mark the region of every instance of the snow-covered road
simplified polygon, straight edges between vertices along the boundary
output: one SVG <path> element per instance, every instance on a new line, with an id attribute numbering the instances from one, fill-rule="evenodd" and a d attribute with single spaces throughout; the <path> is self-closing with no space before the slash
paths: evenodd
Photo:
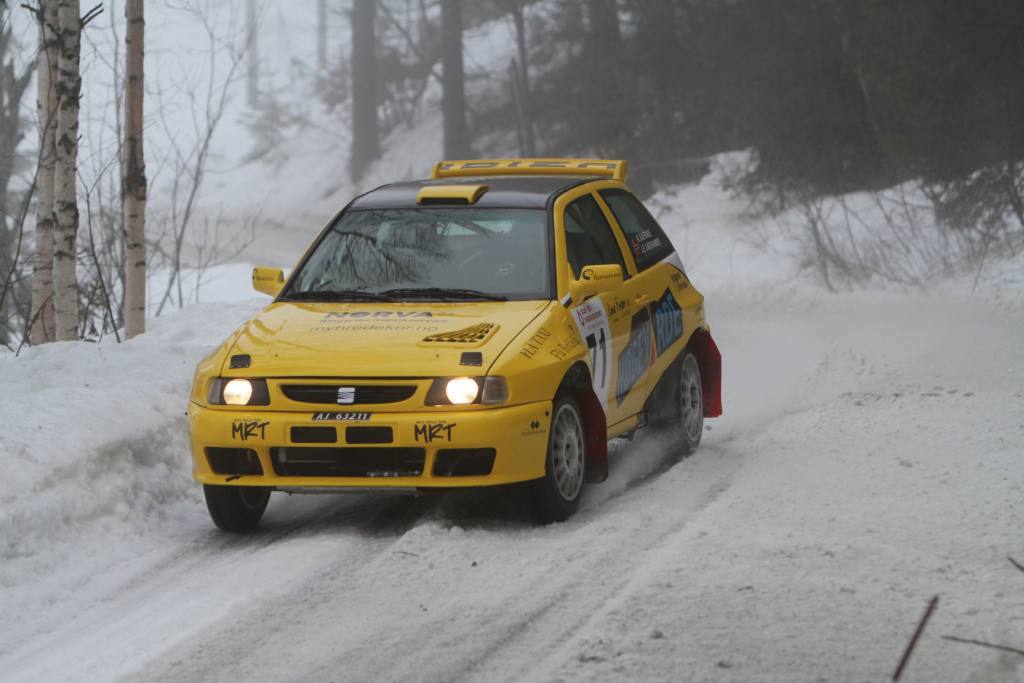
<path id="1" fill-rule="evenodd" d="M 946 634 L 1024 646 L 1024 577 L 1005 557 L 1024 557 L 1024 310 L 981 300 L 880 294 L 779 297 L 767 292 L 714 298 L 708 308 L 725 361 L 726 418 L 712 421 L 701 451 L 680 463 L 664 459 L 650 439 L 616 444 L 611 480 L 589 489 L 581 512 L 568 523 L 536 528 L 522 511 L 522 492 L 468 493 L 425 498 L 274 496 L 261 533 L 235 539 L 214 531 L 189 476 L 182 417 L 167 417 L 167 405 L 179 407 L 192 363 L 235 322 L 201 307 L 135 342 L 100 353 L 94 348 L 51 348 L 0 362 L 4 438 L 25 485 L 0 484 L 0 679 L 16 681 L 104 680 L 710 680 L 819 681 L 880 680 L 890 675 L 929 597 L 939 593 L 941 601 L 904 681 L 1021 680 L 1020 658 L 941 639 Z M 88 402 L 119 362 L 144 375 L 129 385 L 154 395 L 123 398 L 121 417 L 101 398 Z M 67 401 L 39 417 L 34 409 L 52 401 L 45 386 L 15 405 L 11 392 L 53 376 L 57 360 L 68 366 Z M 49 475 L 40 443 L 63 451 Z M 136 422 L 139 432 L 113 443 L 104 437 L 131 431 L 125 420 Z M 235 320 L 252 306 L 231 308 Z"/>

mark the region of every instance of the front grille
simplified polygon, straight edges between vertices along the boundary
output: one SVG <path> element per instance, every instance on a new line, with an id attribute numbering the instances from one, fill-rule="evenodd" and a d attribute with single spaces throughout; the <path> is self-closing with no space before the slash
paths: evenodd
<path id="1" fill-rule="evenodd" d="M 442 449 L 437 452 L 433 469 L 434 476 L 444 477 L 457 476 L 485 476 L 491 473 L 496 455 L 495 448 L 476 448 L 474 449 Z"/>
<path id="2" fill-rule="evenodd" d="M 339 389 L 354 388 L 354 399 L 343 404 L 378 404 L 395 403 L 407 400 L 416 392 L 416 385 L 362 385 L 324 384 L 320 385 L 296 384 L 283 384 L 281 390 L 287 398 L 298 402 L 318 404 L 339 404 Z"/>
<path id="3" fill-rule="evenodd" d="M 335 427 L 322 427 L 318 426 L 312 427 L 297 426 L 291 428 L 291 441 L 294 443 L 336 443 L 337 439 L 337 432 Z"/>
<path id="4" fill-rule="evenodd" d="M 346 441 L 350 444 L 384 444 L 393 442 L 393 431 L 391 427 L 387 426 L 355 426 L 346 428 Z"/>
<path id="5" fill-rule="evenodd" d="M 272 462 L 275 473 L 280 476 L 351 477 L 385 477 L 420 476 L 424 470 L 425 450 L 421 448 L 378 447 L 276 447 L 271 449 Z"/>
<path id="6" fill-rule="evenodd" d="M 239 448 L 207 447 L 205 451 L 209 464 L 214 473 L 226 475 L 263 475 L 263 469 L 255 450 Z"/>

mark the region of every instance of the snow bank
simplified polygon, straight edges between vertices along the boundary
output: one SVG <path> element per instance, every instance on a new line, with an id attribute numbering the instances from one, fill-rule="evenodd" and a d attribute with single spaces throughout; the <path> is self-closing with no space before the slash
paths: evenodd
<path id="1" fill-rule="evenodd" d="M 726 168 L 736 164 L 744 154 L 721 154 L 712 165 L 713 170 L 698 183 L 672 186 L 659 190 L 645 202 L 665 230 L 682 256 L 685 268 L 697 287 L 711 300 L 716 295 L 739 291 L 750 292 L 763 288 L 769 296 L 783 296 L 797 290 L 806 293 L 818 293 L 821 289 L 803 274 L 792 243 L 765 244 L 759 237 L 758 220 L 751 216 L 747 202 L 724 189 Z"/>
<path id="2" fill-rule="evenodd" d="M 0 425 L 0 449 L 7 463 L 0 484 L 0 586 L 12 586 L 26 574 L 43 574 L 62 551 L 59 543 L 87 528 L 100 527 L 111 533 L 142 529 L 178 516 L 182 503 L 194 508 L 199 501 L 192 481 L 185 414 L 192 374 L 198 360 L 218 345 L 238 325 L 266 300 L 236 304 L 198 305 L 176 314 L 151 321 L 152 331 L 119 345 L 112 338 L 99 343 L 55 343 L 25 350 L 19 357 L 0 357 Z"/>
<path id="3" fill-rule="evenodd" d="M 963 295 L 977 294 L 1017 307 L 1024 282 L 1024 254 L 1006 256 L 993 251 L 979 263 L 963 233 L 938 223 L 930 200 L 916 183 L 909 182 L 883 190 L 820 198 L 811 205 L 829 250 L 845 261 L 855 277 L 850 279 L 835 264 L 829 263 L 829 282 L 838 290 L 908 291 Z M 711 171 L 699 183 L 663 188 L 647 201 L 680 250 L 688 270 L 705 293 L 722 294 L 759 288 L 766 296 L 813 295 L 827 288 L 808 228 L 807 207 L 794 206 L 775 216 L 756 211 L 751 202 L 729 189 L 750 160 L 748 151 L 719 154 L 711 160 Z"/>

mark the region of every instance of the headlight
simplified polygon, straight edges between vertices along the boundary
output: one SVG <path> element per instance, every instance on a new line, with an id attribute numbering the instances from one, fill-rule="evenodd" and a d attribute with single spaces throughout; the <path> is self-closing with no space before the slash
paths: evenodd
<path id="1" fill-rule="evenodd" d="M 224 402 L 229 405 L 247 405 L 252 397 L 253 390 L 252 383 L 246 379 L 232 379 L 225 384 L 223 392 Z"/>
<path id="2" fill-rule="evenodd" d="M 470 377 L 448 378 L 436 378 L 428 391 L 425 402 L 428 405 L 465 405 L 477 403 L 490 404 L 504 403 L 508 400 L 509 394 L 507 383 L 504 378 L 488 376 L 474 378 Z"/>
<path id="3" fill-rule="evenodd" d="M 262 379 L 216 378 L 210 384 L 207 397 L 209 403 L 215 405 L 234 405 L 238 406 L 251 405 L 269 405 L 269 395 L 266 381 Z"/>
<path id="4" fill-rule="evenodd" d="M 479 386 L 476 380 L 472 378 L 465 377 L 448 380 L 445 389 L 445 394 L 449 402 L 453 404 L 460 405 L 473 403 L 476 399 L 479 392 Z"/>

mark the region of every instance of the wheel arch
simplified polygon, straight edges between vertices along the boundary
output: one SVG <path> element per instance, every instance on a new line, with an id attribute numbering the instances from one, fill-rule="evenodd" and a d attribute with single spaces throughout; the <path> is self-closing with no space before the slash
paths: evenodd
<path id="1" fill-rule="evenodd" d="M 586 482 L 597 483 L 606 480 L 608 476 L 607 422 L 604 409 L 592 386 L 589 367 L 581 360 L 577 360 L 566 371 L 556 391 L 555 396 L 566 394 L 573 396 L 580 408 L 583 417 L 586 443 Z"/>
<path id="2" fill-rule="evenodd" d="M 721 383 L 721 354 L 715 342 L 707 328 L 702 327 L 695 330 L 682 353 L 693 353 L 700 369 L 704 408 L 704 417 L 719 417 L 723 414 Z"/>

